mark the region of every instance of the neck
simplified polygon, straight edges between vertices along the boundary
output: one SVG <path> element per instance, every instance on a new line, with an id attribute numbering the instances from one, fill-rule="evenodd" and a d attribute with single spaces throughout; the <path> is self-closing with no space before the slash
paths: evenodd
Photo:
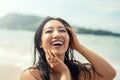
<path id="1" fill-rule="evenodd" d="M 65 55 L 58 55 L 59 59 L 63 61 L 64 63 L 64 59 Z"/>

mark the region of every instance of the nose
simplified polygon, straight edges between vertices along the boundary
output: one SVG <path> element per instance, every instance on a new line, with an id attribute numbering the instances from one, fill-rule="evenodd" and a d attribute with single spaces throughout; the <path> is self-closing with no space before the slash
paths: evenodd
<path id="1" fill-rule="evenodd" d="M 53 38 L 59 38 L 60 36 L 60 35 L 59 31 L 54 31 L 53 34 Z"/>

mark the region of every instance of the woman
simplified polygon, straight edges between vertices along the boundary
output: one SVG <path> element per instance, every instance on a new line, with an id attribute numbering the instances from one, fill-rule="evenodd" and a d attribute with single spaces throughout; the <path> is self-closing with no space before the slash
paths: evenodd
<path id="1" fill-rule="evenodd" d="M 41 24 L 39 28 L 37 30 L 35 34 L 34 43 L 34 66 L 25 70 L 22 74 L 21 76 L 21 80 L 112 80 L 115 76 L 116 73 L 112 66 L 102 58 L 92 51 L 88 49 L 81 44 L 77 38 L 75 33 L 68 23 L 62 19 L 58 18 L 47 17 Z M 91 63 L 83 64 L 76 60 L 75 59 L 73 55 L 73 50 L 75 50 L 77 51 L 87 59 L 87 60 Z M 36 60 L 36 53 L 38 53 L 38 57 Z"/>

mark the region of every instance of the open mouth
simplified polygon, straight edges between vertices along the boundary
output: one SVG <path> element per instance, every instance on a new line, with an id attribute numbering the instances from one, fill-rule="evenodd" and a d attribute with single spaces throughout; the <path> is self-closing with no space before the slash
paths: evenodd
<path id="1" fill-rule="evenodd" d="M 59 41 L 55 42 L 54 43 L 53 41 L 52 46 L 62 46 L 63 44 L 63 42 Z"/>

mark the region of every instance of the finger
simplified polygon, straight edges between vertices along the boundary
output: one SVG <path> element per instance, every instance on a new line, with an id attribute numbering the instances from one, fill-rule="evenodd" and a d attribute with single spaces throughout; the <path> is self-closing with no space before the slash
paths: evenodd
<path id="1" fill-rule="evenodd" d="M 50 50 L 46 50 L 48 51 L 48 55 L 52 58 L 54 58 L 54 56 Z"/>
<path id="2" fill-rule="evenodd" d="M 66 30 L 67 29 L 71 31 L 72 29 L 72 27 L 66 26 Z"/>
<path id="3" fill-rule="evenodd" d="M 56 60 L 57 58 L 58 60 L 58 58 L 57 54 L 53 53 L 55 54 L 52 53 L 52 54 Z"/>
<path id="4" fill-rule="evenodd" d="M 73 28 L 68 26 L 65 28 L 71 32 L 74 32 Z"/>
<path id="5" fill-rule="evenodd" d="M 47 59 L 49 63 L 50 67 L 53 67 L 58 64 L 59 61 L 57 60 L 59 59 L 57 55 L 51 52 L 51 50 L 46 50 L 47 56 L 48 54 Z"/>
<path id="6" fill-rule="evenodd" d="M 52 58 L 48 50 L 46 49 L 45 48 L 46 58 L 49 63 L 53 61 L 52 60 L 51 58 Z"/>
<path id="7" fill-rule="evenodd" d="M 54 53 L 50 52 L 52 51 L 50 49 L 49 51 L 52 56 L 53 61 L 52 59 L 53 63 L 56 63 L 58 58 L 58 56 Z"/>
<path id="8" fill-rule="evenodd" d="M 48 49 L 45 49 L 45 52 L 48 57 L 53 57 Z"/>
<path id="9" fill-rule="evenodd" d="M 54 58 L 55 58 L 55 53 L 51 53 L 53 52 L 50 50 L 49 51 L 50 55 Z"/>
<path id="10" fill-rule="evenodd" d="M 50 64 L 52 64 L 56 63 L 56 61 L 55 57 L 51 51 L 49 50 L 47 50 L 47 54 L 49 55 L 48 58 L 48 62 L 49 60 Z"/>

